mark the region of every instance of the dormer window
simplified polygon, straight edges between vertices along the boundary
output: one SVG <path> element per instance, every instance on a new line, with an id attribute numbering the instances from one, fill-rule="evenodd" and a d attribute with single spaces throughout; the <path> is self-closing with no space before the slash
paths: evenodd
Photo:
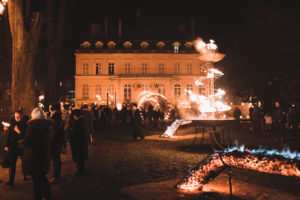
<path id="1" fill-rule="evenodd" d="M 99 41 L 95 43 L 95 47 L 98 48 L 102 48 L 104 44 L 100 41 Z"/>
<path id="2" fill-rule="evenodd" d="M 144 41 L 139 45 L 143 48 L 148 48 L 149 47 L 149 43 L 145 41 Z"/>
<path id="3" fill-rule="evenodd" d="M 108 48 L 115 48 L 116 44 L 115 42 L 111 41 L 107 43 Z"/>
<path id="4" fill-rule="evenodd" d="M 128 41 L 127 41 L 122 45 L 126 48 L 131 48 L 132 47 L 132 43 Z"/>
<path id="5" fill-rule="evenodd" d="M 193 43 L 191 42 L 187 42 L 183 45 L 187 48 L 192 48 L 193 47 Z"/>
<path id="6" fill-rule="evenodd" d="M 157 47 L 162 48 L 165 46 L 165 43 L 161 41 L 157 43 Z"/>
<path id="7" fill-rule="evenodd" d="M 80 46 L 84 48 L 90 48 L 91 44 L 90 42 L 86 41 L 84 42 L 83 42 Z"/>
<path id="8" fill-rule="evenodd" d="M 179 47 L 181 44 L 177 41 L 172 44 L 174 48 L 174 53 L 179 53 Z"/>

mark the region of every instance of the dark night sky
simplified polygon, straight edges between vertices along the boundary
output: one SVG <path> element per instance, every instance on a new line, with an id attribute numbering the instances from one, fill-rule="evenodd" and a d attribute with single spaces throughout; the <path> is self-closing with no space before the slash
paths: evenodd
<path id="1" fill-rule="evenodd" d="M 159 39 L 164 40 L 169 39 L 174 40 L 187 39 L 191 40 L 201 37 L 206 41 L 213 38 L 219 46 L 219 51 L 226 54 L 225 59 L 218 64 L 225 72 L 228 84 L 236 88 L 237 83 L 244 90 L 246 85 L 259 87 L 275 80 L 284 79 L 290 76 L 285 74 L 288 65 L 293 71 L 300 67 L 299 59 L 296 53 L 300 51 L 300 8 L 298 0 L 275 0 L 271 1 L 265 0 L 219 0 L 193 1 L 187 0 L 175 3 L 175 1 L 165 0 L 141 1 L 137 2 L 120 0 L 100 1 L 84 0 L 86 1 L 73 0 L 69 7 L 68 21 L 66 31 L 60 77 L 62 79 L 73 79 L 75 69 L 74 52 L 81 42 L 91 39 L 90 34 L 90 23 L 101 23 L 102 33 L 97 39 L 103 39 L 104 25 L 104 20 L 107 16 L 109 23 L 109 39 L 117 39 L 117 21 L 120 17 L 123 21 L 123 40 L 142 39 Z M 7 56 L 7 50 L 3 44 L 4 20 L 0 24 L 0 56 Z M 190 22 L 193 17 L 195 24 L 195 36 L 191 37 Z M 1 64 L 0 73 L 7 73 L 7 64 Z"/>
<path id="2" fill-rule="evenodd" d="M 89 33 L 90 29 L 90 23 L 100 23 L 102 30 L 102 38 L 100 35 L 99 40 L 103 39 L 104 19 L 107 17 L 109 21 L 109 38 L 117 39 L 117 21 L 120 17 L 123 21 L 123 39 L 174 39 L 172 40 L 188 39 L 192 40 L 201 37 L 207 41 L 212 38 L 216 41 L 219 46 L 220 51 L 225 52 L 229 49 L 233 39 L 243 30 L 244 26 L 243 22 L 244 18 L 243 13 L 245 6 L 251 6 L 246 4 L 242 4 L 238 1 L 187 1 L 176 3 L 168 0 L 160 1 L 153 1 L 149 2 L 142 1 L 135 3 L 128 1 L 110 1 L 106 3 L 95 3 L 96 1 L 87 0 L 82 4 L 74 3 L 72 10 L 72 17 L 70 21 L 72 25 L 68 33 L 73 36 L 68 38 L 66 42 L 67 53 L 79 47 L 80 42 L 90 39 Z M 191 32 L 190 25 L 191 19 L 194 19 L 195 25 L 195 36 L 191 38 Z M 73 57 L 68 57 L 69 61 Z"/>

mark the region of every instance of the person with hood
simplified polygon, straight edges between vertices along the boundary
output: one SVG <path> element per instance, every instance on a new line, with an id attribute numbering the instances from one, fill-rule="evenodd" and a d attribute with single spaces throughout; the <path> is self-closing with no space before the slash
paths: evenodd
<path id="1" fill-rule="evenodd" d="M 24 136 L 27 126 L 26 121 L 22 116 L 22 112 L 18 111 L 17 111 L 13 113 L 15 114 L 14 115 L 10 122 L 10 125 L 8 137 L 5 147 L 5 151 L 8 152 L 10 162 L 9 171 L 9 181 L 5 184 L 10 186 L 14 186 L 14 179 L 16 171 L 16 166 L 17 160 L 20 155 L 22 163 L 23 161 Z M 24 180 L 28 180 L 24 173 L 23 171 L 24 179 Z"/>
<path id="2" fill-rule="evenodd" d="M 24 137 L 24 156 L 23 169 L 26 174 L 31 175 L 33 181 L 35 200 L 40 200 L 44 198 L 47 200 L 51 200 L 51 195 L 50 186 L 48 180 L 46 176 L 50 169 L 51 160 L 50 145 L 51 138 L 53 135 L 53 127 L 54 125 L 52 121 L 46 119 L 46 115 L 41 108 L 35 108 L 31 114 L 32 119 L 28 123 L 28 127 Z"/>
<path id="3" fill-rule="evenodd" d="M 81 175 L 84 173 L 84 169 L 85 169 L 84 163 L 88 158 L 88 142 L 85 138 L 85 134 L 84 130 L 85 130 L 84 124 L 84 120 L 82 116 L 81 110 L 77 109 L 75 109 L 73 113 L 73 121 L 70 133 L 70 138 L 69 136 L 72 153 L 72 156 L 73 160 L 76 164 L 77 170 L 76 168 L 75 175 Z"/>

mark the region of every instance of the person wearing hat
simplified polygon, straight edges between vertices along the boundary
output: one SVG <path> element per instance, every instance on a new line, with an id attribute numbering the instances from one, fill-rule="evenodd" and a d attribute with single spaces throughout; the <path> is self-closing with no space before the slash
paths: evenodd
<path id="1" fill-rule="evenodd" d="M 137 140 L 138 137 L 141 137 L 139 138 L 144 139 L 144 134 L 143 136 L 141 132 L 142 128 L 143 120 L 142 114 L 139 108 L 138 108 L 136 103 L 134 103 L 133 105 L 132 103 L 133 113 L 133 114 L 131 118 L 131 123 L 133 131 L 132 134 L 133 132 L 133 140 Z"/>

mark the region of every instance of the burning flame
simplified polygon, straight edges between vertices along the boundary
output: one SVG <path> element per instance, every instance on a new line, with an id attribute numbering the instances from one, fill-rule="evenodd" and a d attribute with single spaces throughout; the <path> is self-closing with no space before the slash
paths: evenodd
<path id="1" fill-rule="evenodd" d="M 96 97 L 100 102 L 101 100 L 101 96 L 97 94 Z"/>
<path id="2" fill-rule="evenodd" d="M 214 40 L 210 40 L 210 43 L 207 43 L 207 44 L 200 38 L 194 42 L 195 49 L 201 54 L 199 58 L 204 61 L 206 61 L 211 62 L 211 61 L 215 62 L 219 61 L 225 57 L 225 55 L 217 52 L 218 46 L 216 45 Z"/>
<path id="3" fill-rule="evenodd" d="M 2 121 L 2 125 L 6 127 L 10 127 L 10 124 L 6 122 Z"/>
<path id="4" fill-rule="evenodd" d="M 176 119 L 171 125 L 167 127 L 166 131 L 164 132 L 165 133 L 160 136 L 163 137 L 172 137 L 175 132 L 178 128 L 179 126 L 187 124 L 190 124 L 192 121 L 184 119 Z"/>
<path id="5" fill-rule="evenodd" d="M 144 91 L 140 93 L 138 97 L 139 101 L 138 102 L 138 107 L 141 107 L 142 106 L 144 102 L 149 101 L 153 102 L 156 106 L 154 107 L 158 107 L 160 105 L 159 101 L 154 97 L 158 97 L 163 99 L 169 104 L 168 100 L 167 99 L 164 95 L 157 93 L 156 93 L 149 91 Z M 169 109 L 166 114 L 165 119 L 167 120 L 169 118 L 170 112 L 170 107 L 168 104 L 169 108 Z"/>
<path id="6" fill-rule="evenodd" d="M 0 14 L 2 15 L 4 11 L 4 9 L 5 9 L 3 4 L 0 2 Z"/>
<path id="7" fill-rule="evenodd" d="M 225 163 L 226 165 L 240 168 L 253 170 L 264 173 L 278 174 L 279 175 L 300 177 L 300 172 L 299 167 L 296 162 L 300 160 L 300 153 L 293 152 L 289 149 L 279 151 L 275 149 L 269 150 L 261 148 L 257 149 L 249 149 L 244 146 L 236 146 L 225 149 L 224 154 L 221 158 L 217 153 L 210 156 L 202 163 L 189 173 L 189 176 L 176 186 L 182 191 L 185 192 L 190 192 L 200 190 L 202 189 L 204 185 L 226 168 Z"/>
<path id="8" fill-rule="evenodd" d="M 117 105 L 116 106 L 118 111 L 121 111 L 122 109 L 122 104 L 121 103 L 117 103 Z"/>
<path id="9" fill-rule="evenodd" d="M 270 150 L 262 148 L 261 147 L 257 149 L 249 149 L 244 146 L 246 145 L 243 145 L 239 146 L 229 147 L 224 150 L 225 153 L 228 153 L 236 151 L 243 153 L 255 154 L 259 154 L 267 156 L 280 156 L 289 159 L 295 159 L 300 160 L 300 153 L 296 152 L 297 151 L 292 152 L 289 147 L 285 148 L 280 151 L 276 149 L 272 149 Z"/>

